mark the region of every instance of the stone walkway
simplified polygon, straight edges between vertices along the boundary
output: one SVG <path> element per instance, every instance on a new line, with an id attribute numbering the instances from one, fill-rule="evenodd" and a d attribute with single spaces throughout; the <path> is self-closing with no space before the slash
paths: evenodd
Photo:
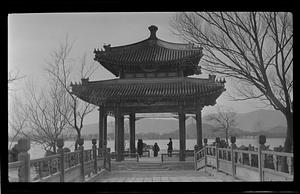
<path id="1" fill-rule="evenodd" d="M 188 170 L 179 170 L 177 171 L 113 171 L 110 173 L 106 175 L 99 177 L 99 178 L 96 182 L 214 182 L 235 181 L 232 178 L 223 176 L 224 177 L 217 177 L 213 176 L 206 172 L 202 171 L 197 171 L 199 172 Z"/>

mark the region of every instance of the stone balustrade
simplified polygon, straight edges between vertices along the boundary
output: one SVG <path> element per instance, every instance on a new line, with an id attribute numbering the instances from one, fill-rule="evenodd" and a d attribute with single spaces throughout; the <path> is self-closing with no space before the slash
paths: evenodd
<path id="1" fill-rule="evenodd" d="M 64 143 L 64 139 L 58 139 L 57 144 L 58 149 L 57 154 L 50 156 L 38 159 L 30 160 L 30 155 L 27 153 L 30 148 L 30 141 L 26 139 L 20 139 L 17 146 L 19 153 L 18 160 L 20 161 L 9 163 L 9 181 L 12 182 L 82 182 L 88 180 L 90 177 L 95 176 L 102 170 L 106 170 L 110 171 L 111 167 L 110 148 L 102 149 L 97 149 L 96 143 L 97 143 L 95 139 L 93 139 L 92 144 L 93 144 L 92 149 L 84 150 L 84 140 L 82 139 L 78 141 L 79 145 L 79 150 L 72 152 L 67 152 L 63 149 Z"/>
<path id="2" fill-rule="evenodd" d="M 218 142 L 215 146 L 211 146 L 205 145 L 201 150 L 195 150 L 194 156 L 195 166 L 195 170 L 198 170 L 202 168 L 206 168 L 208 166 L 215 168 L 217 171 L 221 171 L 241 179 L 247 180 L 274 181 L 272 180 L 287 181 L 292 181 L 293 179 L 294 170 L 293 153 L 276 152 L 274 151 L 264 150 L 265 137 L 259 136 L 259 145 L 258 149 L 246 150 L 237 149 L 237 147 L 235 144 L 235 138 L 233 139 L 229 148 L 220 148 Z"/>

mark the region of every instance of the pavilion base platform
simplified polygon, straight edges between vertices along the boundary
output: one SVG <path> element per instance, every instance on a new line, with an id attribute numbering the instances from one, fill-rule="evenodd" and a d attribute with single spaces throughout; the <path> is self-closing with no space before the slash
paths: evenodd
<path id="1" fill-rule="evenodd" d="M 144 157 L 140 158 L 138 162 L 135 160 L 130 159 L 132 158 L 128 158 L 123 161 L 117 161 L 113 160 L 111 161 L 112 167 L 112 171 L 138 171 L 142 170 L 147 171 L 168 171 L 175 170 L 173 171 L 182 170 L 189 170 L 193 171 L 195 167 L 194 164 L 194 159 L 191 157 L 186 157 L 186 161 L 179 161 L 179 157 L 178 156 L 176 157 L 171 157 L 166 160 L 162 162 L 160 157 Z"/>
<path id="2" fill-rule="evenodd" d="M 188 170 L 182 170 L 180 171 L 113 171 L 109 174 L 105 176 L 99 177 L 99 179 L 94 181 L 97 182 L 231 182 L 240 181 L 232 178 L 233 177 L 225 176 L 221 177 L 219 176 L 215 177 L 208 173 L 203 171 L 203 172 Z"/>

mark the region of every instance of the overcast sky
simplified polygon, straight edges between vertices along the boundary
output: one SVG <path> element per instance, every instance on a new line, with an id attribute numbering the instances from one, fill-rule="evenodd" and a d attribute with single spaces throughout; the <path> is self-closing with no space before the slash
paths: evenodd
<path id="1" fill-rule="evenodd" d="M 103 44 L 111 44 L 111 46 L 117 46 L 134 43 L 145 39 L 149 37 L 149 32 L 148 27 L 155 24 L 158 28 L 157 34 L 158 38 L 171 42 L 175 42 L 182 43 L 182 41 L 172 33 L 170 22 L 175 13 L 151 12 L 153 13 L 112 13 L 56 14 L 13 14 L 8 16 L 8 71 L 19 71 L 21 75 L 26 75 L 26 78 L 16 82 L 11 86 L 13 90 L 9 92 L 9 96 L 15 95 L 21 97 L 24 87 L 25 79 L 32 79 L 40 88 L 47 83 L 45 68 L 47 59 L 50 59 L 50 52 L 54 50 L 59 46 L 59 42 L 64 40 L 67 34 L 70 39 L 75 41 L 71 55 L 79 60 L 86 51 L 88 61 L 93 62 L 94 57 L 93 52 L 94 48 L 102 48 Z M 240 113 L 249 112 L 257 109 L 263 106 L 252 101 L 232 102 L 224 92 L 218 99 L 216 103 L 232 107 L 236 111 Z M 89 80 L 102 80 L 114 78 L 114 75 L 105 69 L 98 63 L 99 67 Z M 96 111 L 87 117 L 85 124 L 94 123 L 98 122 L 98 113 Z M 214 108 L 210 106 L 203 109 L 203 115 L 211 112 Z M 232 91 L 231 85 L 234 84 L 229 81 L 226 84 L 227 93 Z M 202 77 L 209 77 L 206 73 Z M 81 77 L 74 81 L 79 82 Z"/>

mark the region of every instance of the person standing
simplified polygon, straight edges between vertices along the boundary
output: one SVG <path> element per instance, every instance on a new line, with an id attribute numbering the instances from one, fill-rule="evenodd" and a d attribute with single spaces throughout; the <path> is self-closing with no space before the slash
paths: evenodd
<path id="1" fill-rule="evenodd" d="M 160 149 L 157 143 L 155 143 L 153 147 L 154 157 L 157 157 L 158 155 L 158 151 L 159 153 Z"/>
<path id="2" fill-rule="evenodd" d="M 138 155 L 141 157 L 143 154 L 143 143 L 142 139 L 138 139 L 137 148 Z"/>
<path id="3" fill-rule="evenodd" d="M 170 141 L 169 142 L 167 145 L 168 145 L 168 156 L 171 157 L 172 157 L 173 146 L 172 145 L 172 140 L 173 139 L 169 138 Z"/>

